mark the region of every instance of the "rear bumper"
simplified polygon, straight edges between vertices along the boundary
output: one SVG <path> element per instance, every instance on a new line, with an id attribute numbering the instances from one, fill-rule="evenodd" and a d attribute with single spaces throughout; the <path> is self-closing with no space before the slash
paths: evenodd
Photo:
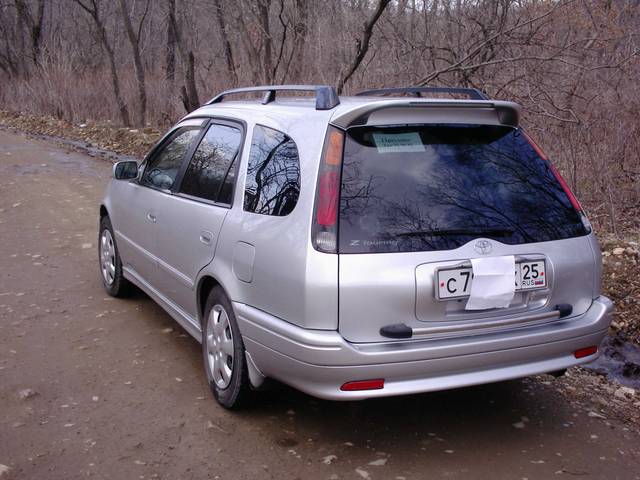
<path id="1" fill-rule="evenodd" d="M 362 344 L 349 343 L 336 331 L 307 330 L 291 324 L 244 304 L 234 303 L 234 307 L 246 349 L 256 367 L 263 375 L 274 378 L 316 397 L 335 400 L 350 400 L 433 391 L 511 379 L 563 369 L 595 360 L 597 354 L 578 360 L 572 353 L 581 348 L 600 344 L 610 324 L 613 305 L 607 297 L 598 297 L 583 315 L 487 334 L 478 334 L 465 337 Z M 379 390 L 342 392 L 339 387 L 348 381 L 385 378 L 384 388 Z"/>

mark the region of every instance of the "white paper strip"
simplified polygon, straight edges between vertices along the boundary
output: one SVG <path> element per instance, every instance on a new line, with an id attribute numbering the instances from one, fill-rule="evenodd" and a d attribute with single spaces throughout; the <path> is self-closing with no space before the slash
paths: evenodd
<path id="1" fill-rule="evenodd" d="M 495 257 L 471 259 L 473 274 L 470 296 L 465 307 L 466 310 L 478 310 L 494 308 L 507 308 L 513 299 L 515 291 L 515 260 L 514 256 L 502 256 L 500 257 Z"/>

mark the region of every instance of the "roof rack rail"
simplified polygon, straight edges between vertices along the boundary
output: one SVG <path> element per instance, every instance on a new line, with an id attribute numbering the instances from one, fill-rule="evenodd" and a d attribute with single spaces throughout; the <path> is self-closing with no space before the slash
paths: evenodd
<path id="1" fill-rule="evenodd" d="M 261 102 L 263 105 L 275 101 L 277 92 L 304 91 L 315 92 L 316 98 L 316 110 L 330 110 L 340 104 L 338 95 L 334 87 L 321 85 L 278 85 L 276 86 L 260 86 L 237 88 L 223 91 L 206 103 L 207 105 L 222 102 L 225 97 L 229 95 L 237 94 L 261 92 L 265 93 Z"/>
<path id="2" fill-rule="evenodd" d="M 366 90 L 357 93 L 356 96 L 362 96 L 381 95 L 399 93 L 408 93 L 413 94 L 417 97 L 423 97 L 423 94 L 436 93 L 461 94 L 466 95 L 471 99 L 476 100 L 489 100 L 490 98 L 483 92 L 474 88 L 452 87 L 399 87 L 397 88 L 386 88 Z"/>

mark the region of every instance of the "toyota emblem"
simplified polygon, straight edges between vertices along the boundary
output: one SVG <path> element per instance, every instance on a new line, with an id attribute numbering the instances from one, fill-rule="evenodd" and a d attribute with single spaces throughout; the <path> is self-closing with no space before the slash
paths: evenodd
<path id="1" fill-rule="evenodd" d="M 475 243 L 474 248 L 477 253 L 485 255 L 490 253 L 492 250 L 492 243 L 487 240 L 480 240 Z"/>

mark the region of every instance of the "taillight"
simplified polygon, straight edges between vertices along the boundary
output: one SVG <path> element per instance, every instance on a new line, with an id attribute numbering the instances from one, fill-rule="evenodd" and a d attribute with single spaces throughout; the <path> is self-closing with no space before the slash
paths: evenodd
<path id="1" fill-rule="evenodd" d="M 316 190 L 315 208 L 313 232 L 313 245 L 317 250 L 328 253 L 337 253 L 337 231 L 341 168 L 344 145 L 344 132 L 334 127 L 330 126 L 327 132 L 320 165 Z"/>
<path id="2" fill-rule="evenodd" d="M 325 226 L 329 227 L 335 225 L 337 220 L 337 209 L 339 193 L 339 183 L 340 179 L 339 172 L 329 171 L 321 174 L 318 181 L 318 189 L 316 217 L 317 223 L 321 226 Z"/>
<path id="3" fill-rule="evenodd" d="M 529 135 L 525 132 L 522 132 L 527 140 L 536 153 L 544 160 L 548 163 L 551 171 L 558 182 L 575 210 L 578 214 L 583 225 L 588 232 L 591 232 L 591 225 L 581 205 L 560 173 L 554 165 L 550 161 L 547 156 Z"/>

